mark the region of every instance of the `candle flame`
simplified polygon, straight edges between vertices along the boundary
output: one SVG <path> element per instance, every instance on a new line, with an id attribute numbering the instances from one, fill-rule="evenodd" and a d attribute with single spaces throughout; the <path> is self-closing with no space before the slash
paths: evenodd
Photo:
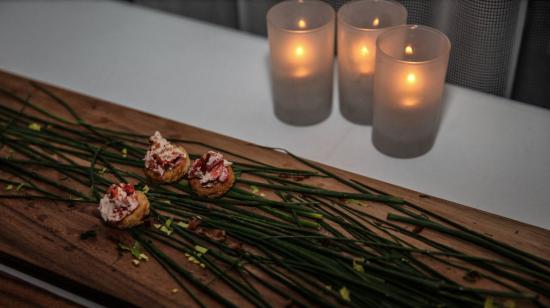
<path id="1" fill-rule="evenodd" d="M 416 81 L 416 77 L 414 73 L 409 73 L 407 76 L 407 82 L 411 84 L 415 83 Z"/>
<path id="2" fill-rule="evenodd" d="M 365 46 L 361 47 L 361 48 L 360 52 L 362 56 L 367 56 L 369 53 L 369 51 L 367 47 Z"/>
<path id="3" fill-rule="evenodd" d="M 405 48 L 405 54 L 408 55 L 412 55 L 413 53 L 413 48 L 409 45 L 408 44 Z"/>
<path id="4" fill-rule="evenodd" d="M 299 57 L 303 56 L 305 52 L 304 48 L 301 46 L 297 46 L 299 47 L 296 47 L 295 51 L 295 55 Z"/>
<path id="5" fill-rule="evenodd" d="M 373 20 L 372 24 L 374 27 L 378 27 L 380 22 L 379 18 L 377 17 Z"/>
<path id="6" fill-rule="evenodd" d="M 307 25 L 305 20 L 304 19 L 300 19 L 298 22 L 298 27 L 301 29 L 305 29 Z"/>

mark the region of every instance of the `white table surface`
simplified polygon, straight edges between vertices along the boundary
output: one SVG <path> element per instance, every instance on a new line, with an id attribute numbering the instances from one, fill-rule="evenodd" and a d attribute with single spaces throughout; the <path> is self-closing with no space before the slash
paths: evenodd
<path id="1" fill-rule="evenodd" d="M 272 110 L 267 60 L 268 46 L 266 39 L 189 19 L 148 10 L 121 3 L 98 1 L 1 1 L 0 6 L 0 68 L 165 117 L 256 143 L 286 148 L 302 156 L 355 172 L 545 228 L 550 228 L 550 111 L 451 85 L 446 86 L 446 109 L 435 147 L 424 156 L 412 159 L 394 159 L 377 152 L 371 144 L 371 127 L 353 125 L 342 118 L 337 107 L 337 94 L 335 90 L 334 109 L 329 119 L 317 125 L 306 127 L 289 126 L 276 119 Z"/>

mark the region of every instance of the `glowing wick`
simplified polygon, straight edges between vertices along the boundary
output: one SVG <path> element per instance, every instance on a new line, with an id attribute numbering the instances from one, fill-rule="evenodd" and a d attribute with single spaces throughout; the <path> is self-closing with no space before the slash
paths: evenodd
<path id="1" fill-rule="evenodd" d="M 416 78 L 415 74 L 411 73 L 410 72 L 407 76 L 407 82 L 411 84 L 415 83 L 416 82 Z"/>
<path id="2" fill-rule="evenodd" d="M 307 24 L 306 24 L 305 20 L 301 19 L 298 22 L 298 27 L 302 29 L 306 28 Z"/>
<path id="3" fill-rule="evenodd" d="M 377 17 L 373 20 L 372 24 L 374 27 L 378 27 L 380 22 L 379 18 Z"/>
<path id="4" fill-rule="evenodd" d="M 367 47 L 365 46 L 363 46 L 360 51 L 361 55 L 363 56 L 367 56 L 369 53 L 369 51 Z"/>
<path id="5" fill-rule="evenodd" d="M 409 45 L 408 44 L 405 48 L 405 54 L 408 55 L 412 55 L 413 53 L 413 48 Z"/>
<path id="6" fill-rule="evenodd" d="M 300 57 L 304 55 L 305 51 L 303 47 L 302 46 L 298 46 L 295 50 L 295 52 L 296 56 Z"/>

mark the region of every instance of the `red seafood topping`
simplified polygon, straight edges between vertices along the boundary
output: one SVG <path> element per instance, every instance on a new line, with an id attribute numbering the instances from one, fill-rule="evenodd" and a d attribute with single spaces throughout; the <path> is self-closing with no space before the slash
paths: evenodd
<path id="1" fill-rule="evenodd" d="M 200 179 L 200 183 L 204 185 L 215 181 L 224 182 L 228 179 L 229 174 L 228 167 L 231 163 L 224 159 L 222 154 L 217 152 L 209 151 L 199 158 L 194 161 L 189 172 L 189 178 L 196 178 Z"/>
<path id="2" fill-rule="evenodd" d="M 105 221 L 117 222 L 123 219 L 133 212 L 139 205 L 135 188 L 132 184 L 120 183 L 118 184 L 114 184 L 109 187 L 106 193 L 100 201 L 99 210 L 102 217 Z"/>
<path id="3" fill-rule="evenodd" d="M 145 167 L 150 170 L 162 176 L 167 171 L 175 167 L 181 161 L 187 157 L 187 155 L 183 149 L 175 146 L 169 142 L 157 131 L 149 139 L 150 146 L 145 157 Z"/>
<path id="4" fill-rule="evenodd" d="M 114 184 L 109 187 L 108 192 L 111 198 L 113 198 L 113 199 L 117 197 L 120 190 L 121 189 L 125 192 L 126 192 L 127 197 L 135 193 L 135 189 L 133 185 L 131 184 L 121 183 L 119 184 Z"/>

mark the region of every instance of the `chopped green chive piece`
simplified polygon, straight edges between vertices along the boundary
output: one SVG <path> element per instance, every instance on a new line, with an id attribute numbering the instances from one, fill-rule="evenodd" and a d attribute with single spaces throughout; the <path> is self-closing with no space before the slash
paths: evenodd
<path id="1" fill-rule="evenodd" d="M 145 195 L 146 194 L 148 193 L 150 189 L 148 185 L 144 185 L 146 186 L 143 186 L 142 191 Z"/>
<path id="2" fill-rule="evenodd" d="M 28 128 L 34 131 L 39 131 L 37 132 L 41 131 L 42 126 L 40 124 L 33 122 L 28 125 Z"/>
<path id="3" fill-rule="evenodd" d="M 348 204 L 353 204 L 361 206 L 362 206 L 366 205 L 360 200 L 352 199 L 346 199 L 345 203 L 346 202 Z"/>
<path id="4" fill-rule="evenodd" d="M 143 253 L 140 253 L 138 257 L 139 261 L 140 260 L 148 261 L 149 260 L 148 256 Z"/>
<path id="5" fill-rule="evenodd" d="M 118 243 L 118 246 L 117 246 L 120 251 L 131 251 L 131 249 L 127 246 L 121 243 Z"/>
<path id="6" fill-rule="evenodd" d="M 164 225 L 162 226 L 161 226 L 159 230 L 169 236 L 173 233 L 173 230 L 172 230 Z"/>
<path id="7" fill-rule="evenodd" d="M 339 293 L 342 299 L 348 302 L 352 301 L 351 300 L 350 296 L 350 292 L 346 287 L 342 287 L 339 291 Z"/>
<path id="8" fill-rule="evenodd" d="M 121 243 L 118 243 L 118 249 L 121 251 L 127 251 L 131 253 L 134 259 L 133 262 L 136 266 L 138 265 L 140 260 L 148 261 L 148 256 L 141 252 L 141 246 L 139 242 L 135 241 L 131 248 Z M 136 263 L 135 261 L 137 261 L 137 264 Z"/>
<path id="9" fill-rule="evenodd" d="M 362 264 L 364 263 L 364 259 L 360 258 L 362 259 L 354 259 L 353 262 L 353 269 L 358 272 L 364 272 L 364 268 Z"/>
<path id="10" fill-rule="evenodd" d="M 182 228 L 188 228 L 189 226 L 188 224 L 181 221 L 177 223 L 176 224 L 176 225 Z"/>
<path id="11" fill-rule="evenodd" d="M 196 246 L 194 247 L 196 251 L 202 254 L 206 254 L 208 251 L 208 249 L 198 245 L 194 245 Z"/>
<path id="12" fill-rule="evenodd" d="M 131 253 L 133 256 L 134 257 L 139 260 L 140 258 L 140 254 L 141 254 L 140 250 L 140 246 L 139 242 L 135 241 L 131 249 Z"/>

